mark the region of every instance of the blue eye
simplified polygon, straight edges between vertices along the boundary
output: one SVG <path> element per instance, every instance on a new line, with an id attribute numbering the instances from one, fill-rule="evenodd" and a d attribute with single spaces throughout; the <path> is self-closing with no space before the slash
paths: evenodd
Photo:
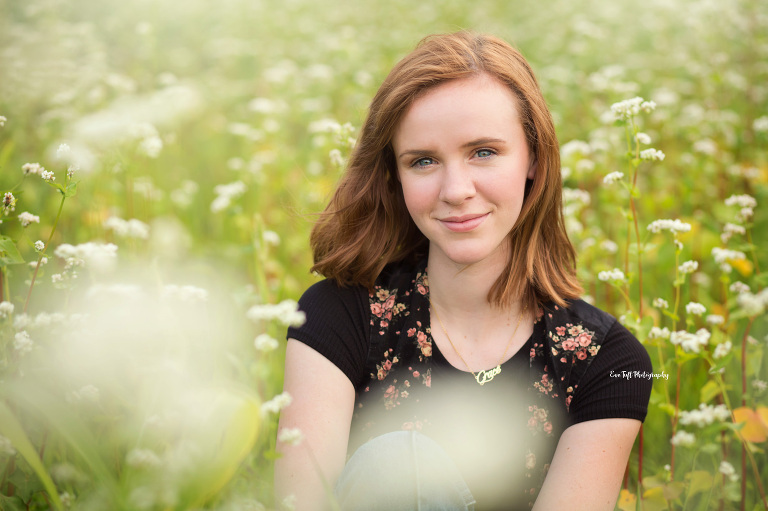
<path id="1" fill-rule="evenodd" d="M 434 164 L 434 159 L 433 159 L 429 157 L 425 157 L 415 160 L 411 165 L 412 167 L 416 167 L 417 168 L 422 167 L 426 167 L 430 165 Z"/>
<path id="2" fill-rule="evenodd" d="M 495 154 L 494 150 L 488 149 L 480 149 L 475 152 L 477 157 L 484 159 L 488 158 Z"/>

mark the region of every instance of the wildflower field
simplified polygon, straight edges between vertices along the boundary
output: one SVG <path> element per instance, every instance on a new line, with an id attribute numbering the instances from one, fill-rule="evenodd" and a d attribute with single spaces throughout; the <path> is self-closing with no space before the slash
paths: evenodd
<path id="1" fill-rule="evenodd" d="M 427 34 L 467 29 L 496 34 L 517 46 L 533 65 L 554 116 L 561 145 L 567 221 L 588 300 L 618 317 L 646 346 L 654 365 L 654 382 L 647 420 L 633 451 L 617 507 L 622 510 L 768 510 L 768 365 L 762 361 L 768 346 L 768 207 L 768 9 L 762 0 L 601 0 L 533 2 L 494 0 L 389 1 L 163 0 L 0 0 L 0 506 L 2 510 L 290 509 L 291 502 L 274 502 L 271 493 L 279 410 L 291 402 L 281 391 L 285 326 L 303 321 L 294 302 L 317 277 L 310 274 L 309 230 L 340 175 L 371 97 L 391 66 Z M 299 431 L 282 431 L 280 441 L 301 442 Z"/>

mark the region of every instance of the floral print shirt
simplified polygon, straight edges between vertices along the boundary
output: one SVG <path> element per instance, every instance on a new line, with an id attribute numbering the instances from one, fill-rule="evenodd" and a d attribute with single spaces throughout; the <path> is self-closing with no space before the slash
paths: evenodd
<path id="1" fill-rule="evenodd" d="M 616 319 L 581 301 L 576 301 L 567 308 L 544 304 L 538 308 L 532 337 L 511 359 L 502 365 L 502 373 L 482 388 L 466 373 L 448 364 L 432 339 L 429 309 L 429 287 L 426 262 L 409 271 L 405 266 L 390 268 L 381 275 L 369 296 L 370 316 L 370 340 L 364 383 L 358 387 L 351 433 L 349 454 L 370 438 L 392 431 L 416 429 L 438 440 L 455 459 L 468 460 L 470 468 L 464 474 L 481 510 L 485 502 L 506 502 L 505 509 L 529 509 L 534 503 L 545 477 L 560 435 L 573 421 L 569 412 L 583 376 L 600 351 L 602 342 Z"/>

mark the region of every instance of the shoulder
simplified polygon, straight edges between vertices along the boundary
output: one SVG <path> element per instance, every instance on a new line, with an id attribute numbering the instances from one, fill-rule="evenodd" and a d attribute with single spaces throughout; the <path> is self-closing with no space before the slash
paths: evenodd
<path id="1" fill-rule="evenodd" d="M 328 305 L 344 303 L 355 303 L 367 299 L 368 293 L 365 287 L 361 286 L 341 286 L 335 280 L 329 279 L 324 279 L 313 284 L 306 290 L 299 300 L 299 306 L 319 304 L 324 304 Z"/>
<path id="2" fill-rule="evenodd" d="M 543 306 L 543 312 L 546 326 L 553 328 L 559 326 L 574 325 L 581 325 L 589 330 L 598 334 L 600 338 L 604 338 L 607 334 L 618 322 L 616 318 L 610 314 L 580 299 L 569 302 L 566 307 L 562 307 L 552 304 L 547 304 Z"/>

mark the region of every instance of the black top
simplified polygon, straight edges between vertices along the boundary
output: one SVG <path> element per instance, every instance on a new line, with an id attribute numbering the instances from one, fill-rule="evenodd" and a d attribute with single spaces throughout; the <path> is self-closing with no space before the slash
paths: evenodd
<path id="1" fill-rule="evenodd" d="M 645 348 L 616 319 L 582 301 L 573 301 L 566 310 L 548 303 L 539 308 L 532 336 L 502 367 L 502 372 L 482 387 L 469 374 L 450 365 L 431 338 L 426 261 L 415 267 L 397 266 L 387 268 L 378 279 L 372 294 L 362 287 L 341 288 L 328 279 L 310 286 L 298 302 L 308 319 L 302 327 L 289 328 L 287 336 L 309 345 L 341 369 L 355 386 L 356 400 L 348 454 L 369 438 L 397 429 L 417 429 L 437 440 L 456 461 L 478 503 L 477 508 L 529 509 L 538 493 L 562 431 L 572 424 L 602 418 L 630 418 L 644 421 L 651 389 L 651 364 Z"/>

